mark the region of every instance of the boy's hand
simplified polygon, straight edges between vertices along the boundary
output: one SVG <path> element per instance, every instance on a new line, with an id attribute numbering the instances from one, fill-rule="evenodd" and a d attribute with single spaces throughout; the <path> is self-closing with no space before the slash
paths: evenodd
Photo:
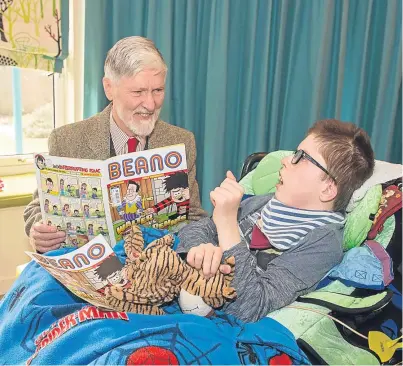
<path id="1" fill-rule="evenodd" d="M 210 198 L 212 203 L 214 207 L 213 216 L 213 220 L 216 225 L 220 225 L 218 224 L 221 223 L 225 224 L 229 219 L 233 221 L 235 219 L 236 221 L 238 209 L 244 192 L 244 188 L 236 181 L 236 179 L 232 173 L 233 172 L 227 171 L 226 178 L 221 184 L 221 185 L 210 192 Z"/>
<path id="2" fill-rule="evenodd" d="M 208 279 L 213 276 L 217 273 L 218 269 L 224 274 L 230 273 L 231 269 L 229 265 L 221 265 L 221 261 L 223 253 L 222 249 L 210 243 L 205 244 L 200 244 L 199 246 L 191 248 L 187 255 L 187 260 L 188 264 L 197 269 L 202 269 L 204 277 Z"/>
<path id="3" fill-rule="evenodd" d="M 66 233 L 63 231 L 57 231 L 57 227 L 53 225 L 48 225 L 38 222 L 31 227 L 29 239 L 31 246 L 32 244 L 33 249 L 39 252 L 44 253 L 49 251 L 54 250 L 59 248 L 62 242 L 66 241 Z"/>

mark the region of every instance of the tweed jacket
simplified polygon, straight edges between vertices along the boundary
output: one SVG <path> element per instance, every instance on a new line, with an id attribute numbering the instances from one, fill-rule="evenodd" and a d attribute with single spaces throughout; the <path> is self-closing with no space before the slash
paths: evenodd
<path id="1" fill-rule="evenodd" d="M 60 127 L 52 131 L 48 139 L 49 154 L 55 156 L 85 159 L 105 160 L 111 157 L 110 116 L 112 104 L 109 104 L 103 111 L 94 116 L 82 121 Z M 208 215 L 201 207 L 198 184 L 196 180 L 196 147 L 194 135 L 191 132 L 179 127 L 171 125 L 159 119 L 155 125 L 153 132 L 149 137 L 148 144 L 149 149 L 184 143 L 186 148 L 186 154 L 188 171 L 190 194 L 190 203 L 189 220 L 198 220 Z M 42 219 L 38 194 L 37 189 L 34 193 L 33 199 L 27 206 L 24 212 L 25 230 L 28 236 L 32 225 Z"/>

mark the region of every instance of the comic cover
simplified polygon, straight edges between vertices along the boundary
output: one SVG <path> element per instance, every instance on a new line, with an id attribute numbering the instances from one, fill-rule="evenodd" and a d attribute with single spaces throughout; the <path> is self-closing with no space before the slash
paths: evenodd
<path id="1" fill-rule="evenodd" d="M 29 256 L 47 271 L 73 293 L 77 296 L 94 305 L 113 310 L 107 303 L 105 299 L 105 289 L 113 285 L 119 285 L 123 286 L 131 284 L 124 277 L 120 270 L 124 267 L 110 246 L 102 235 L 98 235 L 93 239 L 74 251 L 63 255 L 50 257 L 31 252 L 26 252 Z"/>
<path id="2" fill-rule="evenodd" d="M 131 153 L 111 158 L 104 161 L 64 158 L 40 154 L 35 155 L 37 181 L 43 221 L 49 225 L 54 225 L 67 233 L 65 247 L 80 247 L 100 233 L 113 246 L 122 239 L 122 234 L 131 222 L 174 232 L 188 220 L 190 197 L 185 149 L 184 144 Z"/>

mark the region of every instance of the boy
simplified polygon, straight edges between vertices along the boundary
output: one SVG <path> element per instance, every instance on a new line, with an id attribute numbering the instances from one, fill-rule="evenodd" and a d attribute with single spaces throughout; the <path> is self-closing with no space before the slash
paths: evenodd
<path id="1" fill-rule="evenodd" d="M 238 295 L 235 301 L 224 306 L 225 311 L 245 321 L 256 321 L 273 311 L 291 303 L 299 296 L 312 291 L 327 272 L 342 260 L 342 246 L 344 219 L 344 211 L 352 195 L 373 172 L 374 156 L 368 136 L 363 130 L 350 123 L 345 123 L 335 120 L 323 120 L 314 124 L 293 155 L 283 159 L 275 195 L 254 196 L 240 203 L 243 195 L 243 188 L 236 181 L 231 172 L 227 172 L 227 178 L 209 195 L 214 206 L 213 216 L 188 225 L 179 231 L 180 242 L 178 252 L 187 252 L 187 262 L 198 269 L 202 268 L 206 278 L 214 275 L 219 268 L 224 274 L 229 272 L 228 266 L 220 264 L 223 257 L 235 256 L 235 276 L 232 284 Z M 266 240 L 269 253 L 253 249 Z"/>

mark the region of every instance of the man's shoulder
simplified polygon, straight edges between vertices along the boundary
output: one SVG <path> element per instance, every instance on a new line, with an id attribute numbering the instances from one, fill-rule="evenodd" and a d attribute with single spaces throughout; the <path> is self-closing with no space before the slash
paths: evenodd
<path id="1" fill-rule="evenodd" d="M 69 124 L 61 126 L 55 129 L 53 132 L 59 136 L 62 136 L 74 134 L 80 134 L 81 131 L 87 131 L 90 129 L 97 129 L 99 124 L 101 123 L 100 117 L 100 113 L 90 117 L 86 119 Z"/>
<path id="2" fill-rule="evenodd" d="M 165 138 L 182 139 L 190 139 L 193 137 L 193 133 L 190 131 L 184 128 L 170 124 L 161 120 L 159 120 L 156 124 L 154 129 L 153 134 L 159 137 L 160 136 L 164 136 Z"/>

